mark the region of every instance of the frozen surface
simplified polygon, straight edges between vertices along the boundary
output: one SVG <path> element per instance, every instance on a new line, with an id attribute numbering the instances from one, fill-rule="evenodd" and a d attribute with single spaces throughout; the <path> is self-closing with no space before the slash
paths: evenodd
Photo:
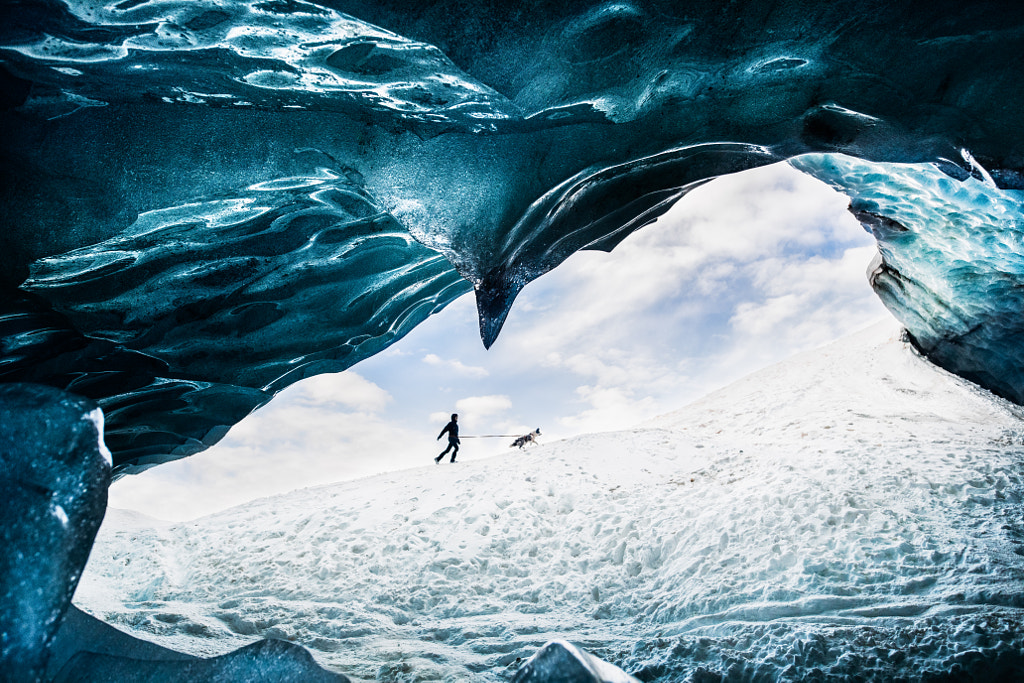
<path id="1" fill-rule="evenodd" d="M 157 659 L 137 659 L 120 657 L 86 650 L 76 655 L 54 679 L 54 683 L 104 683 L 112 680 L 125 681 L 160 681 L 164 683 L 217 683 L 229 681 L 245 681 L 249 683 L 279 683 L 283 681 L 293 681 L 305 683 L 349 683 L 349 679 L 339 674 L 328 672 L 319 667 L 307 651 L 296 645 L 279 640 L 262 640 L 214 658 L 183 660 L 168 656 Z"/>
<path id="2" fill-rule="evenodd" d="M 430 463 L 420 469 L 294 492 L 179 525 L 159 524 L 122 511 L 110 510 L 75 598 L 76 605 L 134 634 L 192 654 L 217 655 L 268 635 L 303 644 L 325 666 L 360 680 L 505 680 L 546 641 L 564 638 L 645 681 L 674 681 L 704 672 L 734 677 L 884 679 L 971 675 L 992 680 L 1024 667 L 1024 520 L 1024 425 L 1018 408 L 920 359 L 892 326 L 881 326 L 761 372 L 635 430 L 585 436 L 501 458 L 451 466 Z"/>
<path id="3" fill-rule="evenodd" d="M 108 416 L 107 443 L 118 455 L 119 473 L 138 470 L 202 448 L 220 438 L 228 427 L 299 378 L 344 369 L 386 347 L 431 314 L 470 289 L 442 255 L 420 244 L 373 202 L 354 171 L 344 175 L 322 167 L 309 175 L 281 178 L 244 188 L 232 196 L 143 213 L 129 229 L 108 240 L 36 262 L 22 288 L 64 311 L 73 328 L 92 339 L 132 349 L 129 362 L 91 358 L 95 373 L 71 378 L 67 388 L 88 395 L 97 393 Z M 49 337 L 39 344 L 37 331 L 25 325 L 12 342 L 30 360 L 32 345 L 48 347 L 39 354 L 53 353 L 69 343 Z M 103 397 L 112 385 L 110 373 L 119 370 L 131 396 Z M 8 315 L 41 318 L 46 312 L 24 306 Z M 138 403 L 150 405 L 140 414 Z"/>
<path id="4" fill-rule="evenodd" d="M 971 175 L 955 179 L 949 176 L 950 164 L 876 164 L 841 155 L 806 155 L 790 161 L 797 168 L 826 182 L 851 198 L 850 210 L 878 241 L 879 257 L 868 273 L 873 287 L 884 303 L 911 333 L 916 346 L 942 367 L 982 385 L 1019 404 L 1024 404 L 1024 283 L 1024 191 L 1000 188 L 983 167 L 974 164 Z M 967 151 L 962 152 L 966 160 L 975 163 Z"/>
<path id="5" fill-rule="evenodd" d="M 15 682 L 39 680 L 46 669 L 49 647 L 70 604 L 106 507 L 110 470 L 109 456 L 102 443 L 102 419 L 97 417 L 95 403 L 50 387 L 24 384 L 4 384 L 0 390 L 0 552 L 0 680 Z"/>
<path id="6" fill-rule="evenodd" d="M 636 679 L 608 663 L 590 655 L 571 643 L 559 640 L 555 640 L 542 647 L 535 655 L 530 657 L 516 673 L 512 680 L 513 683 L 638 683 Z"/>
<path id="7" fill-rule="evenodd" d="M 626 674 L 616 667 L 591 656 L 570 643 L 563 641 L 552 641 L 527 660 L 512 679 L 513 683 L 638 683 L 637 679 Z"/>
<path id="8" fill-rule="evenodd" d="M 280 388 L 306 375 L 344 369 L 388 345 L 460 293 L 475 289 L 484 345 L 493 343 L 519 290 L 581 249 L 611 249 L 630 233 L 653 223 L 692 188 L 717 176 L 813 153 L 841 153 L 882 162 L 942 163 L 946 172 L 963 178 L 982 165 L 999 188 L 1021 187 L 1024 156 L 1018 113 L 1024 108 L 1024 5 L 997 0 L 934 0 L 925 12 L 908 3 L 780 0 L 737 2 L 664 0 L 464 3 L 457 0 L 105 0 L 25 0 L 0 4 L 0 202 L 6 221 L 0 237 L 0 381 L 44 383 L 93 398 L 105 410 L 115 477 L 203 450 Z M 965 347 L 948 343 L 953 327 L 936 323 L 946 366 L 986 384 L 1009 370 L 1016 391 L 1022 360 L 1002 341 Z M 910 296 L 901 304 L 929 326 L 942 311 Z M 964 325 L 1004 326 L 1005 317 L 987 318 L 987 305 L 972 306 Z M 927 258 L 921 249 L 888 240 L 885 247 L 909 262 Z M 955 213 L 976 209 L 970 192 L 950 204 Z M 993 263 L 982 258 L 971 266 L 991 278 Z M 1019 239 L 1019 226 L 1005 227 L 1007 244 Z M 978 297 L 982 303 L 1004 292 L 994 286 Z"/>

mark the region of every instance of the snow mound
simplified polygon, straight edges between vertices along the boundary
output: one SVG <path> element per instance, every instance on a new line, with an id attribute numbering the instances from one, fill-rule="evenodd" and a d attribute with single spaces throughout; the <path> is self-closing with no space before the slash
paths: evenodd
<path id="1" fill-rule="evenodd" d="M 712 673 L 735 678 L 917 678 L 934 674 L 998 677 L 1024 664 L 1024 635 L 1024 428 L 1019 409 L 926 363 L 889 327 L 876 328 L 760 372 L 639 429 L 584 436 L 487 461 L 437 465 L 402 472 L 293 492 L 175 526 L 122 525 L 112 516 L 101 530 L 74 602 L 84 610 L 168 647 L 203 655 L 220 654 L 262 637 L 278 637 L 307 646 L 322 665 L 362 681 L 504 680 L 545 642 L 564 638 L 644 681 L 666 681 Z"/>

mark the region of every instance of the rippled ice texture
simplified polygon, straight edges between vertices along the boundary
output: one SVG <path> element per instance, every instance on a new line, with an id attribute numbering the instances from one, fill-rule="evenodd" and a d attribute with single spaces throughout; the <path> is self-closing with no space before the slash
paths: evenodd
<path id="1" fill-rule="evenodd" d="M 760 372 L 681 410 L 632 431 L 584 436 L 487 461 L 432 465 L 396 474 L 302 490 L 182 524 L 166 525 L 119 511 L 109 513 L 76 596 L 76 604 L 124 629 L 171 647 L 202 654 L 221 653 L 260 637 L 281 637 L 308 646 L 322 664 L 361 680 L 506 680 L 518 662 L 551 638 L 564 637 L 646 680 L 673 681 L 703 671 L 791 680 L 823 674 L 838 680 L 869 676 L 887 679 L 971 672 L 989 679 L 1023 665 L 1024 429 L 1019 409 L 919 359 L 889 323 Z"/>
<path id="2" fill-rule="evenodd" d="M 318 373 L 339 371 L 379 351 L 465 290 L 475 289 L 483 344 L 493 344 L 519 290 L 581 249 L 612 249 L 631 232 L 656 222 L 681 196 L 714 177 L 812 153 L 842 153 L 883 162 L 945 162 L 947 172 L 969 177 L 974 164 L 957 156 L 966 147 L 1004 188 L 1023 187 L 1024 145 L 1018 132 L 1024 94 L 1020 64 L 1024 3 L 934 0 L 926 13 L 909 3 L 665 0 L 464 3 L 459 0 L 22 0 L 0 4 L 0 203 L 5 221 L 0 237 L 0 380 L 48 384 L 90 397 L 105 411 L 115 477 L 201 451 L 290 382 Z M 982 375 L 1018 374 L 1007 383 L 1017 392 L 1024 379 L 1018 344 L 984 343 L 989 329 L 1018 333 L 1019 302 L 1004 316 L 962 319 L 983 343 L 944 354 L 945 366 L 1013 398 Z M 949 204 L 953 213 L 974 212 L 970 198 Z M 988 292 L 993 300 L 1020 286 L 1012 282 Z M 941 312 L 909 309 L 928 323 Z M 910 247 L 904 259 L 928 258 Z"/>
<path id="3" fill-rule="evenodd" d="M 872 163 L 843 155 L 807 155 L 791 160 L 793 166 L 828 183 L 851 198 L 850 210 L 878 240 L 879 260 L 869 272 L 871 283 L 883 302 L 910 331 L 916 344 L 933 362 L 1019 403 L 1024 403 L 1024 318 L 1020 315 L 1024 290 L 1024 191 L 999 188 L 983 167 L 973 165 L 973 175 L 956 180 L 933 164 Z M 964 158 L 973 164 L 973 158 L 965 150 Z"/>

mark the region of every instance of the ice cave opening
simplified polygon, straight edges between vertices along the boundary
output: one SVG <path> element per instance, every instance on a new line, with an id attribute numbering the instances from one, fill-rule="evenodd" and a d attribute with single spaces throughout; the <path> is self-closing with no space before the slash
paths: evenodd
<path id="1" fill-rule="evenodd" d="M 238 427 L 209 451 L 114 483 L 112 508 L 120 487 L 135 484 L 139 501 L 173 497 L 177 469 L 187 473 L 182 492 L 208 500 L 211 516 L 175 512 L 177 525 L 114 509 L 81 584 L 79 608 L 172 649 L 206 656 L 225 655 L 260 637 L 305 644 L 321 666 L 359 680 L 444 680 L 449 677 L 505 681 L 545 642 L 566 638 L 646 681 L 671 680 L 708 671 L 786 679 L 818 670 L 847 679 L 919 668 L 1005 675 L 1018 668 L 1016 610 L 957 607 L 967 572 L 951 527 L 981 523 L 968 502 L 964 520 L 936 520 L 929 507 L 991 494 L 994 506 L 1016 506 L 1022 451 L 1021 413 L 965 384 L 949 386 L 892 325 L 820 350 L 821 345 L 890 315 L 867 284 L 878 243 L 848 198 L 798 170 L 799 161 L 722 177 L 694 191 L 655 224 L 628 237 L 611 253 L 583 253 L 524 289 L 499 343 L 484 351 L 475 337 L 476 311 L 470 296 L 456 301 L 387 351 L 343 374 L 300 381 Z M 577 432 L 551 435 L 544 451 L 519 453 L 503 442 L 480 454 L 466 447 L 458 475 L 429 464 L 439 419 L 423 395 L 469 397 L 453 405 L 478 434 L 523 429 L 559 405 L 617 393 L 638 403 L 591 401 L 564 422 Z M 994 462 L 981 475 L 974 457 L 961 468 L 982 478 L 964 489 L 953 466 L 938 477 L 953 495 L 925 504 L 916 499 L 923 463 L 949 464 L 946 443 L 977 449 Z M 204 456 L 227 471 L 252 470 L 253 479 L 274 480 L 266 498 L 226 510 L 220 477 L 203 486 Z M 365 459 L 403 450 L 394 466 L 331 476 L 330 469 L 344 453 Z M 985 569 L 994 590 L 1013 591 L 1021 577 L 1011 561 Z M 268 460 L 319 473 L 318 479 L 289 485 L 287 468 L 259 472 L 259 449 Z M 706 353 L 687 368 L 670 368 L 699 328 Z M 698 498 L 707 510 L 700 531 L 671 511 L 692 510 Z M 689 485 L 682 499 L 644 506 L 644 496 Z M 914 394 L 920 423 L 909 430 L 897 403 Z M 666 404 L 651 400 L 656 383 L 651 366 L 664 374 Z M 867 474 L 873 461 L 899 470 L 890 480 Z M 969 626 L 987 635 L 966 644 L 951 635 Z M 524 403 L 536 412 L 515 423 L 506 414 Z M 750 501 L 751 516 L 726 512 L 738 499 Z M 562 364 L 574 373 L 567 389 L 554 382 Z M 763 557 L 745 547 L 752 537 L 766 543 Z M 229 586 L 216 585 L 226 566 L 235 578 Z M 714 389 L 706 402 L 671 413 Z M 372 420 L 361 441 L 347 435 Z M 340 574 L 354 584 L 338 598 Z M 704 579 L 708 570 L 722 573 L 722 583 Z M 474 387 L 502 387 L 504 394 L 470 390 Z M 528 374 L 540 357 L 543 375 Z M 409 385 L 403 398 L 390 382 Z M 923 476 L 932 492 L 936 470 Z M 587 583 L 586 600 L 573 582 Z M 715 561 L 699 560 L 713 546 Z"/>
<path id="2" fill-rule="evenodd" d="M 321 375 L 297 383 L 232 428 L 224 439 L 206 451 L 113 482 L 110 504 L 167 520 L 184 521 L 256 498 L 303 487 L 421 466 L 449 412 L 459 412 L 464 435 L 526 433 L 541 425 L 545 441 L 630 427 L 679 407 L 756 370 L 890 317 L 868 285 L 867 270 L 876 253 L 875 241 L 848 210 L 848 197 L 783 163 L 718 178 L 687 195 L 656 224 L 631 235 L 612 252 L 578 251 L 556 270 L 525 287 L 498 342 L 488 350 L 479 343 L 473 296 L 464 295 L 415 329 L 392 348 L 338 375 Z M 509 454 L 507 438 L 468 441 L 461 460 Z M 220 477 L 230 477 L 231 487 L 221 485 Z"/>
<path id="3" fill-rule="evenodd" d="M 0 521 L 0 678 L 14 680 L 512 680 L 519 683 L 697 680 L 1017 680 L 1022 666 L 1022 430 L 1024 389 L 1024 152 L 1017 119 L 1024 105 L 1024 3 L 1000 1 L 903 3 L 856 0 L 478 2 L 448 0 L 16 0 L 0 7 Z M 221 447 L 205 470 L 244 480 L 254 431 L 303 473 L 340 440 L 370 457 L 397 440 L 431 452 L 435 416 L 459 410 L 467 432 L 546 427 L 551 414 L 567 437 L 519 454 L 438 466 L 373 474 L 233 508 L 180 525 L 105 511 L 109 484 Z M 868 330 L 748 374 L 781 341 L 839 329 L 854 317 L 819 297 L 867 250 L 869 285 L 900 328 Z M 744 202 L 707 200 L 729 182 L 756 186 L 758 176 L 785 196 L 786 185 L 820 181 L 842 194 L 851 237 L 823 233 L 806 196 L 779 197 L 743 215 Z M 713 389 L 701 375 L 737 381 L 653 420 L 679 385 Z M 316 444 L 290 438 L 324 404 L 336 421 L 313 428 Z M 437 408 L 413 408 L 393 386 L 436 391 Z M 559 277 L 582 285 L 568 302 L 552 303 Z M 671 211 L 689 209 L 678 221 L 690 242 L 668 242 Z M 473 327 L 490 354 L 468 347 L 458 328 Z M 749 229 L 744 241 L 714 223 L 712 215 Z M 646 241 L 651 249 L 635 263 L 615 261 Z M 387 409 L 405 415 L 406 434 L 389 426 Z M 152 634 L 161 644 L 133 638 L 110 623 Z M 243 420 L 267 403 L 267 426 Z M 518 399 L 521 384 L 541 387 L 537 398 Z"/>

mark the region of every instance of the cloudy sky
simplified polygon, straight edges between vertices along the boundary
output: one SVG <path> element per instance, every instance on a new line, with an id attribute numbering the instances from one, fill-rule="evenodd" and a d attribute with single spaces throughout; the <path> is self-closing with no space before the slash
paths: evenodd
<path id="1" fill-rule="evenodd" d="M 170 520 L 190 519 L 257 498 L 315 485 L 428 465 L 444 445 L 434 439 L 453 411 L 459 413 L 462 435 L 520 434 L 540 427 L 544 443 L 582 433 L 624 429 L 683 405 L 764 366 L 858 330 L 889 315 L 871 291 L 864 272 L 874 253 L 874 241 L 846 211 L 848 199 L 783 163 L 719 179 L 692 192 L 659 221 L 627 239 L 612 254 L 582 252 L 523 290 L 496 344 L 487 352 L 480 344 L 473 295 L 464 296 L 389 349 L 343 373 L 319 376 L 293 386 L 235 427 L 223 441 L 206 452 L 118 480 L 110 489 L 110 505 Z M 464 438 L 459 460 L 516 456 L 508 438 Z"/>

